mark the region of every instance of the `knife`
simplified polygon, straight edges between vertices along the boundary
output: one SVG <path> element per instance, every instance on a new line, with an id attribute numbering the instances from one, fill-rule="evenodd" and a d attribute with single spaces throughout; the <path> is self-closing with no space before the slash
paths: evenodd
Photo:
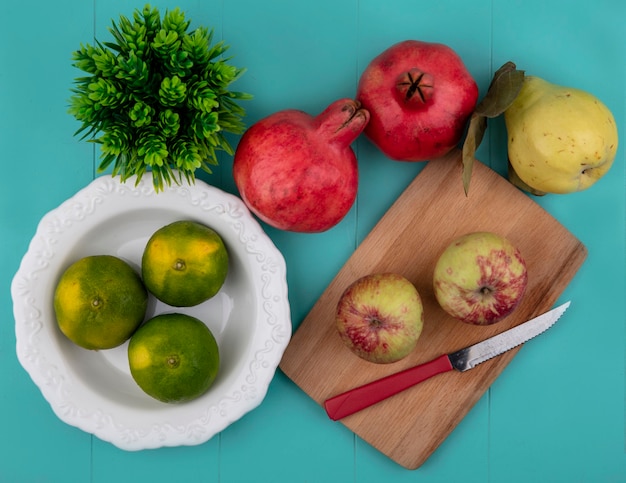
<path id="1" fill-rule="evenodd" d="M 555 323 L 570 305 L 569 301 L 560 306 L 515 327 L 483 341 L 452 353 L 442 355 L 428 362 L 404 370 L 347 391 L 325 400 L 324 407 L 329 417 L 333 420 L 341 419 L 375 404 L 434 376 L 454 369 L 463 372 L 473 368 L 479 364 L 518 346 L 547 330 Z"/>

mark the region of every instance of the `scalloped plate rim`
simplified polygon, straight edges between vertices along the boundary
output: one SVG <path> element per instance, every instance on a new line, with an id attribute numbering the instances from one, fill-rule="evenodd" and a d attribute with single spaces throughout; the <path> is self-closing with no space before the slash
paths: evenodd
<path id="1" fill-rule="evenodd" d="M 204 443 L 249 412 L 259 406 L 265 397 L 292 333 L 284 257 L 251 214 L 241 199 L 198 179 L 192 184 L 173 184 L 157 194 L 145 177 L 135 186 L 136 176 L 123 182 L 109 175 L 103 175 L 96 178 L 65 201 L 42 217 L 16 272 L 11 283 L 18 360 L 52 408 L 55 415 L 65 422 L 125 450 L 131 451 L 169 446 L 194 445 Z M 166 205 L 169 210 L 184 213 L 193 213 L 195 218 L 210 218 L 209 210 L 216 207 L 211 204 L 216 199 L 222 203 L 222 214 L 234 231 L 227 236 L 245 238 L 248 261 L 252 260 L 254 270 L 265 278 L 265 283 L 255 285 L 259 299 L 256 305 L 263 305 L 265 311 L 258 314 L 256 327 L 266 339 L 254 342 L 253 348 L 257 351 L 234 379 L 243 386 L 234 388 L 216 404 L 204 406 L 200 398 L 185 405 L 168 405 L 175 420 L 156 421 L 148 427 L 133 428 L 116 423 L 115 404 L 108 406 L 98 400 L 104 407 L 81 408 L 72 406 L 72 401 L 62 399 L 68 374 L 66 368 L 46 365 L 48 358 L 63 366 L 62 356 L 50 352 L 52 344 L 40 346 L 35 336 L 41 329 L 42 319 L 46 311 L 31 292 L 37 285 L 39 279 L 54 262 L 54 253 L 45 252 L 57 239 L 41 240 L 53 225 L 59 230 L 71 230 L 100 217 L 105 220 L 116 214 L 107 212 L 107 201 L 113 198 L 128 195 L 140 205 L 132 208 L 159 209 L 153 205 Z M 75 204 L 79 208 L 72 221 L 63 214 L 72 211 Z M 186 407 L 193 408 L 195 414 L 180 418 Z M 80 209 L 86 199 L 94 205 Z M 256 369 L 254 374 L 242 370 L 252 366 Z M 265 317 L 265 324 L 258 324 L 261 316 Z M 151 206 L 143 205 L 149 197 Z M 230 208 L 237 218 L 231 217 Z M 254 266 L 255 257 L 259 266 Z M 246 382 L 247 376 L 253 383 Z"/>

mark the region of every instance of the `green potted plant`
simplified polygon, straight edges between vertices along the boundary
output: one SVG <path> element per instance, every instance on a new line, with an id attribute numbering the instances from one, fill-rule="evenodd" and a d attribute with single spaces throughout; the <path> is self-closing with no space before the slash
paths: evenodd
<path id="1" fill-rule="evenodd" d="M 82 124 L 77 133 L 101 146 L 101 161 L 97 171 L 102 172 L 112 166 L 112 176 L 119 175 L 123 182 L 135 174 L 138 182 L 147 170 L 151 173 L 154 186 L 157 193 L 173 181 L 179 185 L 184 179 L 193 184 L 198 169 L 211 173 L 210 165 L 218 165 L 217 152 L 221 150 L 231 155 L 235 152 L 226 137 L 226 133 L 241 134 L 245 128 L 242 119 L 246 112 L 237 102 L 251 98 L 250 94 L 230 91 L 228 86 L 242 75 L 244 69 L 233 67 L 223 55 L 228 48 L 222 40 L 212 45 L 213 31 L 203 26 L 189 32 L 190 22 L 178 8 L 166 12 L 162 18 L 158 9 L 147 5 L 142 10 L 136 9 L 132 19 L 123 16 L 109 28 L 114 41 L 82 45 L 72 54 L 73 65 L 88 75 L 75 79 L 68 111 Z"/>

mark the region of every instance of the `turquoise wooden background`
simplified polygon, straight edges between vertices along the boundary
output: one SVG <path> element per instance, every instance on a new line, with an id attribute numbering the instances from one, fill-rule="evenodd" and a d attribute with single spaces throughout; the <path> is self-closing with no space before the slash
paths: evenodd
<path id="1" fill-rule="evenodd" d="M 128 453 L 59 421 L 17 360 L 9 284 L 41 217 L 96 177 L 97 156 L 92 146 L 73 137 L 77 123 L 66 111 L 70 86 L 78 71 L 71 67 L 70 55 L 81 43 L 108 39 L 107 26 L 121 14 L 129 15 L 144 3 L 119 0 L 4 1 L 0 34 L 0 235 L 0 482 L 188 482 L 512 482 L 626 482 L 625 425 L 625 250 L 626 246 L 625 151 L 622 145 L 611 173 L 588 192 L 537 199 L 590 249 L 588 259 L 561 299 L 574 301 L 565 319 L 549 333 L 527 345 L 451 435 L 419 470 L 408 472 L 338 425 L 329 421 L 324 412 L 278 370 L 262 405 L 203 445 Z M 320 0 L 301 2 L 285 0 L 160 0 L 152 4 L 163 10 L 180 6 L 195 25 L 208 25 L 230 45 L 235 64 L 249 69 L 236 86 L 256 97 L 246 104 L 248 124 L 280 108 L 298 108 L 316 114 L 336 98 L 353 96 L 360 73 L 373 56 L 397 41 L 410 38 L 447 43 L 462 56 L 484 93 L 494 70 L 510 59 L 531 74 L 593 92 L 614 111 L 622 139 L 626 141 L 626 4 L 621 0 L 572 1 L 568 0 Z M 354 146 L 361 166 L 360 192 L 355 207 L 341 224 L 323 234 L 305 235 L 266 230 L 286 257 L 294 330 L 347 258 L 423 165 L 388 161 L 361 137 Z M 501 174 L 506 168 L 505 132 L 500 119 L 492 123 L 478 155 Z M 232 193 L 231 159 L 225 157 L 219 170 L 203 179 Z"/>

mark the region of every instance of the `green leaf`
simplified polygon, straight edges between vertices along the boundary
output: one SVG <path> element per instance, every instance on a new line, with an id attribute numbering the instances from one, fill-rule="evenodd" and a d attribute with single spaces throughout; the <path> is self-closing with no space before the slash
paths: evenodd
<path id="1" fill-rule="evenodd" d="M 117 56 L 100 44 L 93 52 L 92 55 L 93 60 L 97 69 L 96 73 L 104 77 L 113 77 L 116 75 L 118 67 Z"/>
<path id="2" fill-rule="evenodd" d="M 93 74 L 97 74 L 98 68 L 96 62 L 94 58 L 95 52 L 95 48 L 90 45 L 82 45 L 81 43 L 80 49 L 74 52 L 72 56 L 72 60 L 74 61 L 73 65 L 78 68 L 88 73 Z"/>
<path id="3" fill-rule="evenodd" d="M 180 47 L 179 34 L 175 31 L 169 31 L 165 29 L 161 29 L 152 42 L 151 45 L 152 50 L 159 56 L 164 59 L 169 58 L 173 52 L 175 52 Z"/>
<path id="4" fill-rule="evenodd" d="M 198 140 L 210 141 L 211 135 L 220 129 L 218 122 L 218 114 L 215 112 L 198 112 L 193 117 L 191 124 L 191 132 Z"/>
<path id="5" fill-rule="evenodd" d="M 222 40 L 213 45 L 209 50 L 207 55 L 208 55 L 209 60 L 212 60 L 222 55 L 228 48 L 228 47 L 223 40 Z M 227 61 L 231 59 L 223 59 Z"/>
<path id="6" fill-rule="evenodd" d="M 96 82 L 92 82 L 87 86 L 90 92 L 86 95 L 96 104 L 110 108 L 116 108 L 122 104 L 123 96 L 118 90 L 118 88 L 114 82 L 106 78 L 99 78 Z"/>
<path id="7" fill-rule="evenodd" d="M 182 37 L 187 30 L 190 24 L 190 22 L 185 19 L 185 15 L 177 6 L 174 10 L 167 11 L 163 19 L 163 28 L 167 30 L 174 31 L 178 33 L 178 35 Z"/>
<path id="8" fill-rule="evenodd" d="M 157 134 L 148 132 L 144 134 L 141 138 L 137 140 L 137 155 L 143 159 L 144 163 L 150 166 L 164 166 L 168 153 L 166 144 L 163 138 Z"/>
<path id="9" fill-rule="evenodd" d="M 197 81 L 192 84 L 189 89 L 189 94 L 187 100 L 188 107 L 203 112 L 210 112 L 213 110 L 218 108 L 220 104 L 217 98 L 217 94 L 214 92 L 206 81 L 203 80 Z"/>
<path id="10" fill-rule="evenodd" d="M 524 79 L 524 71 L 517 70 L 515 64 L 511 62 L 507 62 L 496 72 L 490 84 L 487 94 L 477 106 L 474 112 L 485 117 L 493 118 L 502 114 L 512 103 L 520 92 Z"/>
<path id="11" fill-rule="evenodd" d="M 193 66 L 193 62 L 189 58 L 189 54 L 184 51 L 176 51 L 171 53 L 170 57 L 167 64 L 168 70 L 169 73 L 183 78 L 187 76 Z"/>
<path id="12" fill-rule="evenodd" d="M 462 173 L 462 177 L 463 185 L 466 196 L 468 195 L 472 172 L 475 159 L 475 153 L 483 138 L 487 125 L 487 119 L 483 116 L 473 113 L 470 119 L 468 130 L 462 150 L 462 164 L 463 168 Z"/>
<path id="13" fill-rule="evenodd" d="M 191 34 L 187 34 L 183 37 L 182 44 L 182 49 L 188 53 L 189 58 L 193 63 L 196 66 L 200 68 L 205 68 L 209 61 L 209 51 L 210 37 L 207 28 L 199 27 Z"/>
<path id="14" fill-rule="evenodd" d="M 136 23 L 145 26 L 147 39 L 152 39 L 161 28 L 161 17 L 158 8 L 154 7 L 154 8 L 149 5 L 145 5 L 142 11 L 136 10 L 133 16 Z"/>
<path id="15" fill-rule="evenodd" d="M 518 70 L 513 62 L 509 61 L 496 71 L 485 96 L 477 105 L 470 119 L 468 130 L 462 149 L 462 181 L 466 197 L 469 193 L 469 189 L 476 152 L 481 143 L 487 128 L 487 118 L 494 118 L 505 112 L 519 94 L 524 80 L 524 71 Z"/>
<path id="16" fill-rule="evenodd" d="M 141 101 L 136 101 L 129 113 L 129 117 L 131 120 L 131 125 L 138 128 L 148 125 L 151 123 L 154 110 L 147 104 Z"/>
<path id="17" fill-rule="evenodd" d="M 199 168 L 202 164 L 202 157 L 199 151 L 197 144 L 190 139 L 182 138 L 174 143 L 172 147 L 172 157 L 174 160 L 177 168 L 183 172 L 192 172 Z"/>
<path id="18" fill-rule="evenodd" d="M 170 107 L 175 107 L 181 105 L 184 101 L 186 96 L 187 90 L 186 84 L 182 82 L 178 76 L 173 76 L 171 77 L 166 77 L 162 80 L 158 94 L 159 101 L 163 106 Z"/>
<path id="19" fill-rule="evenodd" d="M 100 145 L 101 161 L 98 170 L 112 166 L 113 176 L 119 175 L 123 181 L 134 175 L 139 179 L 148 170 L 152 172 L 154 186 L 157 192 L 172 181 L 183 180 L 194 181 L 194 171 L 200 169 L 210 173 L 210 165 L 218 165 L 217 152 L 221 150 L 232 156 L 234 152 L 224 133 L 241 134 L 245 129 L 245 109 L 238 103 L 252 98 L 250 94 L 229 91 L 230 85 L 244 73 L 245 69 L 234 66 L 223 55 L 229 47 L 222 40 L 212 45 L 214 30 L 201 26 L 188 33 L 190 23 L 179 8 L 165 13 L 162 19 L 158 9 L 147 4 L 141 9 L 136 9 L 132 17 L 121 16 L 108 28 L 111 38 L 104 41 L 95 39 L 94 45 L 82 44 L 72 55 L 73 66 L 88 74 L 74 79 L 68 110 L 81 124 L 75 134 Z"/>
<path id="20" fill-rule="evenodd" d="M 515 186 L 520 189 L 536 196 L 543 196 L 547 193 L 535 189 L 526 184 L 519 176 L 515 171 L 510 162 L 508 162 L 508 178 L 511 183 Z"/>
<path id="21" fill-rule="evenodd" d="M 180 126 L 180 115 L 170 109 L 165 109 L 167 110 L 159 112 L 159 128 L 165 137 L 168 138 L 174 137 L 179 132 Z"/>
<path id="22" fill-rule="evenodd" d="M 102 145 L 102 152 L 107 155 L 111 155 L 118 156 L 129 149 L 129 140 L 127 136 L 124 131 L 118 131 L 109 131 L 103 135 L 101 139 Z"/>

